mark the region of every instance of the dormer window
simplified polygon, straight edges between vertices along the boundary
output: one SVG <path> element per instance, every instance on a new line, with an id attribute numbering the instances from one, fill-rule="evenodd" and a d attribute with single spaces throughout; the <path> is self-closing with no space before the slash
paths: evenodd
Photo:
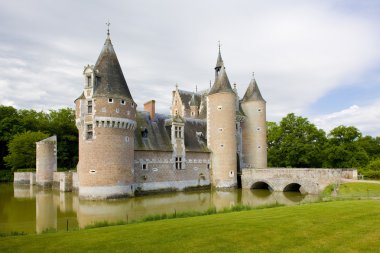
<path id="1" fill-rule="evenodd" d="M 86 76 L 87 81 L 86 79 L 87 83 L 87 87 L 90 87 L 91 85 L 91 76 Z"/>
<path id="2" fill-rule="evenodd" d="M 108 101 L 108 103 L 113 103 L 113 99 L 111 98 L 109 98 Z"/>
<path id="3" fill-rule="evenodd" d="M 88 114 L 91 114 L 92 112 L 92 100 L 88 100 L 90 101 L 87 101 L 87 104 Z"/>
<path id="4" fill-rule="evenodd" d="M 126 103 L 126 101 L 124 100 L 120 100 L 121 105 L 125 105 Z"/>
<path id="5" fill-rule="evenodd" d="M 175 126 L 175 138 L 182 138 L 182 127 L 178 126 Z"/>

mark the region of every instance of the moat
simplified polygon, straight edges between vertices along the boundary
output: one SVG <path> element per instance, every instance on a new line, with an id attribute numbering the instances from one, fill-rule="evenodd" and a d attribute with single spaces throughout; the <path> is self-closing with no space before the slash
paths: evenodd
<path id="1" fill-rule="evenodd" d="M 126 199 L 95 201 L 88 201 L 79 199 L 77 193 L 70 192 L 66 193 L 53 190 L 43 190 L 34 186 L 15 186 L 11 184 L 0 184 L 0 233 L 8 233 L 13 231 L 31 233 L 40 233 L 49 230 L 66 230 L 68 225 L 69 229 L 82 228 L 95 222 L 107 221 L 112 222 L 123 220 L 128 221 L 137 220 L 148 215 L 189 211 L 202 211 L 214 206 L 218 210 L 239 204 L 258 206 L 278 203 L 288 205 L 294 205 L 302 203 L 315 201 L 319 200 L 319 195 L 303 195 L 298 192 L 271 192 L 267 190 L 259 190 L 239 189 L 231 191 L 213 191 L 209 190 L 186 192 L 180 192 L 150 195 Z"/>

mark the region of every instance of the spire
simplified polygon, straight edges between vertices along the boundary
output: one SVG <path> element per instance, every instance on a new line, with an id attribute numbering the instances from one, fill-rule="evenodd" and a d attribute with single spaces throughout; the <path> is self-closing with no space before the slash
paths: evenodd
<path id="1" fill-rule="evenodd" d="M 193 93 L 191 99 L 189 103 L 190 106 L 198 106 L 197 102 L 195 98 L 195 93 Z"/>
<path id="2" fill-rule="evenodd" d="M 234 92 L 231 87 L 228 77 L 226 73 L 224 65 L 222 63 L 218 76 L 217 76 L 214 84 L 210 90 L 211 91 L 207 94 L 210 95 L 222 92 L 230 92 L 234 93 Z"/>
<path id="3" fill-rule="evenodd" d="M 96 76 L 97 78 L 94 89 L 94 97 L 98 96 L 113 97 L 127 98 L 132 99 L 131 95 L 118 60 L 111 41 L 109 34 L 109 27 L 107 33 L 107 37 L 101 52 L 94 67 Z M 108 21 L 108 28 L 110 24 Z"/>
<path id="4" fill-rule="evenodd" d="M 261 94 L 258 86 L 256 81 L 254 77 L 254 71 L 252 74 L 252 78 L 249 84 L 245 94 L 242 100 L 242 102 L 255 101 L 262 101 L 266 102 L 263 98 Z"/>
<path id="5" fill-rule="evenodd" d="M 221 55 L 221 49 L 220 51 L 221 46 L 220 41 L 218 41 L 219 45 L 218 43 L 219 52 L 218 50 L 218 56 L 215 68 L 216 72 L 217 70 L 218 72 L 223 65 L 223 61 Z"/>

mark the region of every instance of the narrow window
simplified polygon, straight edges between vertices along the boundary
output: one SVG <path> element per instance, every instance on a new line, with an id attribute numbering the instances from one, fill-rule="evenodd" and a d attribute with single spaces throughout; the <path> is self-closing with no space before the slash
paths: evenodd
<path id="1" fill-rule="evenodd" d="M 259 127 L 255 130 L 260 131 L 260 127 Z"/>
<path id="2" fill-rule="evenodd" d="M 177 117 L 178 113 L 178 110 L 175 110 L 175 114 Z"/>
<path id="3" fill-rule="evenodd" d="M 108 101 L 108 103 L 113 103 L 113 99 L 111 98 L 109 98 Z"/>
<path id="4" fill-rule="evenodd" d="M 91 100 L 87 102 L 88 110 L 88 114 L 91 114 L 92 112 L 92 101 Z"/>
<path id="5" fill-rule="evenodd" d="M 175 167 L 177 170 L 181 170 L 182 168 L 182 157 L 176 157 L 175 160 Z"/>
<path id="6" fill-rule="evenodd" d="M 258 112 L 261 112 L 263 110 L 260 108 L 258 108 Z"/>
<path id="7" fill-rule="evenodd" d="M 142 170 L 146 170 L 147 168 L 147 164 L 146 163 L 142 163 Z"/>
<path id="8" fill-rule="evenodd" d="M 131 105 L 133 109 L 134 106 L 134 103 L 132 101 Z"/>
<path id="9" fill-rule="evenodd" d="M 182 127 L 176 126 L 175 127 L 175 138 L 182 138 Z"/>
<path id="10" fill-rule="evenodd" d="M 222 106 L 218 106 L 217 108 L 218 110 L 222 110 Z"/>
<path id="11" fill-rule="evenodd" d="M 88 124 L 87 126 L 86 139 L 89 140 L 93 139 L 93 126 L 92 124 Z"/>
<path id="12" fill-rule="evenodd" d="M 96 85 L 99 85 L 100 83 L 100 77 L 96 76 L 96 80 L 95 78 L 96 82 Z"/>
<path id="13" fill-rule="evenodd" d="M 91 85 L 91 76 L 87 76 L 87 86 L 90 87 Z"/>
<path id="14" fill-rule="evenodd" d="M 121 105 L 125 105 L 125 103 L 126 105 L 125 100 L 120 100 Z"/>

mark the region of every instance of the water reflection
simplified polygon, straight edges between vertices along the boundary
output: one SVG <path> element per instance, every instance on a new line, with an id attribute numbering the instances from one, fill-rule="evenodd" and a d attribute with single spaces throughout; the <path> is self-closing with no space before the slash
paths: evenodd
<path id="1" fill-rule="evenodd" d="M 121 220 L 126 221 L 136 220 L 148 215 L 188 211 L 192 210 L 203 211 L 215 206 L 218 210 L 235 205 L 240 204 L 255 206 L 269 205 L 277 203 L 288 205 L 293 205 L 302 202 L 310 202 L 318 200 L 318 196 L 312 195 L 301 195 L 300 193 L 288 192 L 271 192 L 267 190 L 258 189 L 254 190 L 244 189 L 229 191 L 216 191 L 182 192 L 137 197 L 129 199 L 100 201 L 92 201 L 80 200 L 76 193 L 67 193 L 49 190 L 41 190 L 34 187 L 1 184 L 0 187 L 0 207 L 8 207 L 0 211 L 7 215 L 0 215 L 0 232 L 23 231 L 30 233 L 35 232 L 40 233 L 52 229 L 65 230 L 68 222 L 70 229 L 77 227 L 82 228 L 95 222 L 106 221 L 112 222 Z M 35 213 L 35 219 L 25 223 L 19 222 L 24 219 L 20 216 L 25 212 Z M 35 224 L 34 228 L 29 224 Z M 9 187 L 13 187 L 13 191 Z"/>

